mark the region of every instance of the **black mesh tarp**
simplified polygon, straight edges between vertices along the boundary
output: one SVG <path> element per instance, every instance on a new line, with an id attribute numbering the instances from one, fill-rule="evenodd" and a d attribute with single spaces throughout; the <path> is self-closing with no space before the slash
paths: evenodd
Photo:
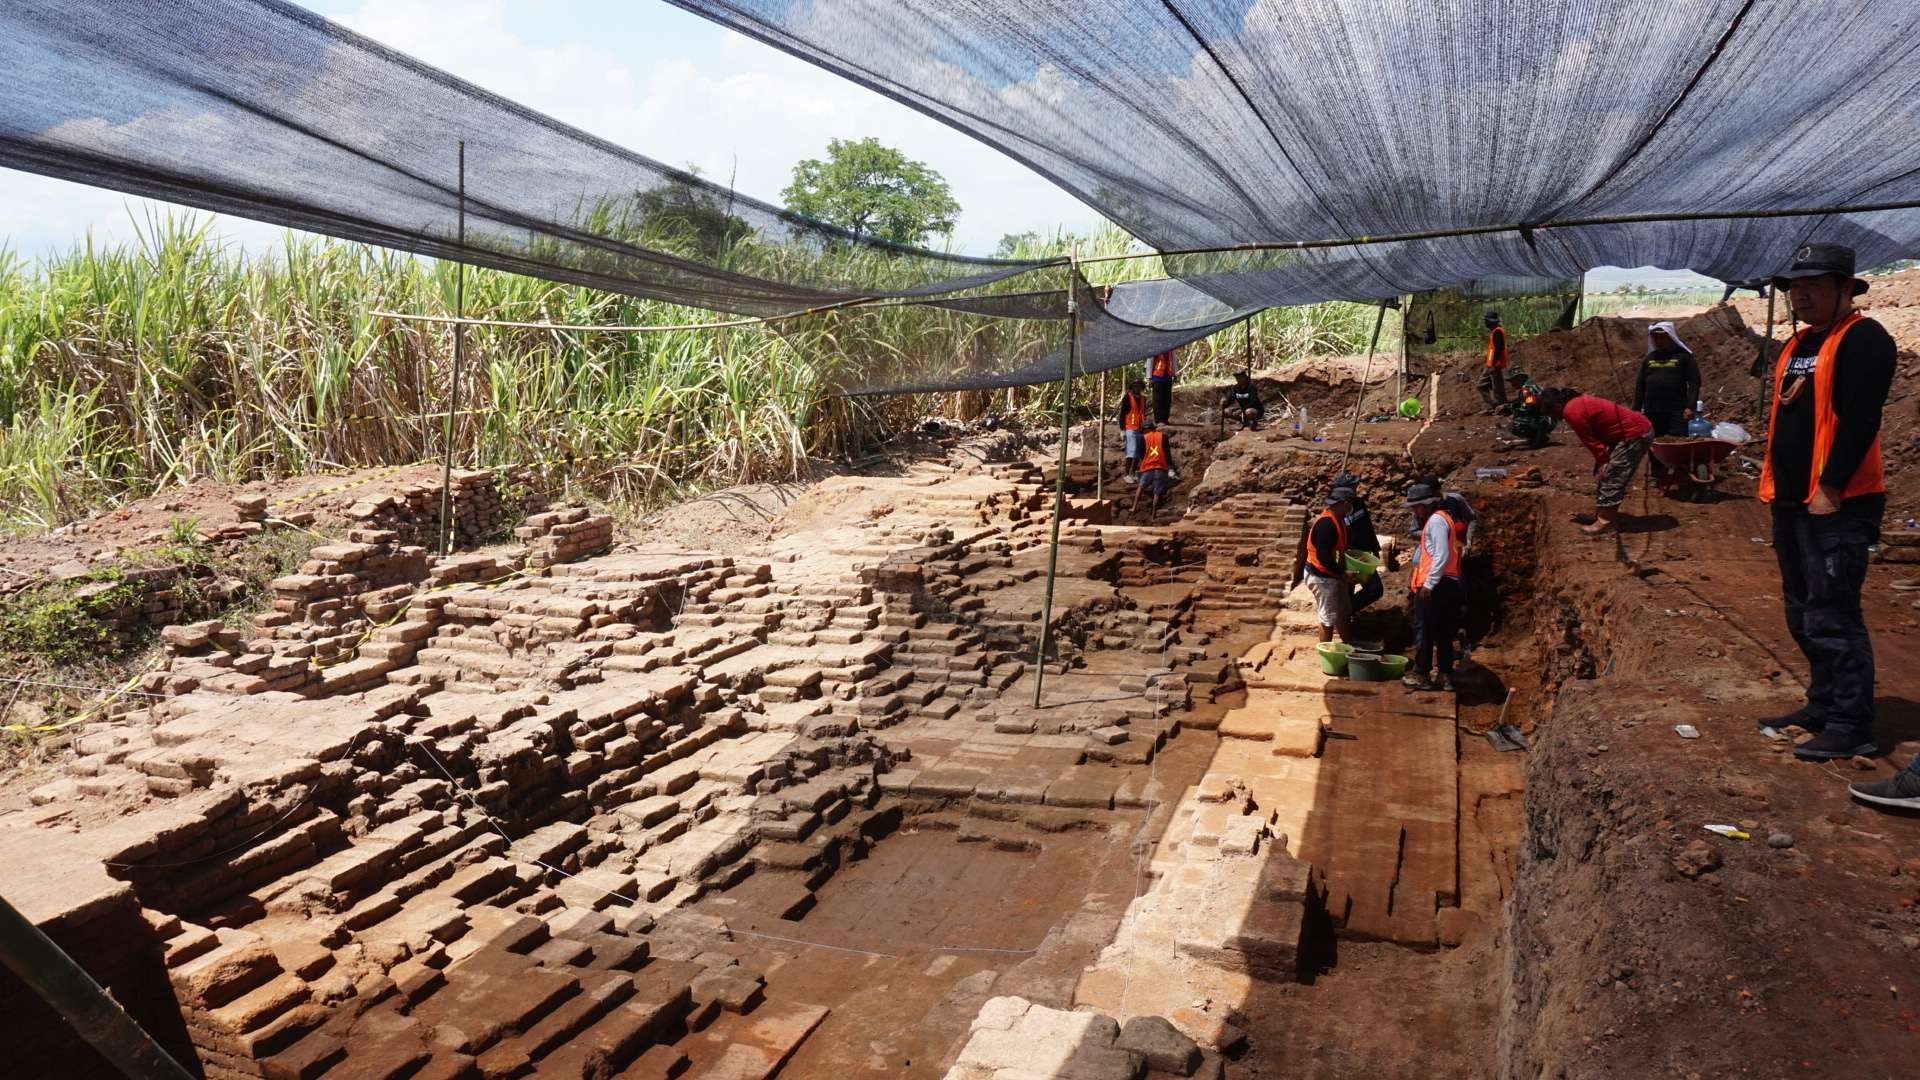
<path id="1" fill-rule="evenodd" d="M 1852 243 L 1867 266 L 1920 252 L 1920 209 L 1730 220 L 1675 220 L 1691 214 L 1920 202 L 1920 4 L 1856 0 L 1476 0 L 672 0 L 894 96 L 1015 155 L 1162 250 L 1174 280 L 1119 290 L 1083 333 L 1088 371 L 1114 366 L 1214 331 L 1270 304 L 1395 297 L 1492 277 L 1572 278 L 1594 265 L 1687 267 L 1725 280 L 1764 276 L 1810 238 Z M 927 299 L 967 316 L 1059 320 L 1056 265 L 970 259 L 880 244 L 786 214 L 516 106 L 276 0 L 15 0 L 0 8 L 0 164 L 424 254 L 712 309 L 771 315 L 872 296 Z M 1047 361 L 1016 350 L 969 358 L 903 356 L 896 371 L 862 370 L 859 388 L 968 387 L 1050 378 Z M 1344 243 L 1293 250 L 1195 251 L 1190 249 L 1325 239 Z M 465 200 L 460 199 L 456 148 L 465 141 Z"/>
<path id="2" fill-rule="evenodd" d="M 1410 296 L 1405 313 L 1409 347 L 1413 352 L 1432 353 L 1484 350 L 1487 334 L 1483 318 L 1488 309 L 1498 310 L 1509 345 L 1557 327 L 1571 326 L 1583 283 L 1578 279 L 1556 279 L 1497 277 L 1466 282 L 1452 288 L 1425 291 Z"/>
<path id="3" fill-rule="evenodd" d="M 1161 249 L 1370 236 L 1645 215 L 1871 205 L 1920 199 L 1920 4 L 1871 0 L 998 0 L 670 0 L 884 92 L 1014 155 Z M 1314 251 L 1176 256 L 1168 269 L 1234 306 L 1397 296 L 1495 275 L 1571 278 L 1596 265 L 1686 267 L 1720 279 L 1744 279 L 1777 270 L 1810 238 L 1852 242 L 1867 267 L 1920 251 L 1920 209 L 1874 214 L 1719 221 L 1667 221 L 1501 233 Z"/>
<path id="4" fill-rule="evenodd" d="M 0 18 L 0 165 L 337 236 L 541 277 L 731 312 L 771 315 L 864 296 L 930 296 L 989 285 L 1036 265 L 940 255 L 871 241 L 783 212 L 541 116 L 367 40 L 296 6 L 265 0 L 8 0 Z M 460 144 L 465 141 L 465 243 L 460 243 Z M 1006 313 L 1025 314 L 1024 299 Z"/>
<path id="5" fill-rule="evenodd" d="M 1103 291 L 1076 277 L 1079 347 L 1072 364 L 1075 376 L 1100 373 L 1208 337 L 1256 313 L 1263 308 L 1233 309 L 1182 281 L 1160 280 L 1122 283 Z M 1046 335 L 1043 348 L 1018 353 L 996 352 L 987 363 L 969 364 L 965 358 L 902 356 L 880 370 L 853 369 L 842 372 L 841 389 L 850 395 L 984 389 L 1040 383 L 1063 378 L 1070 350 L 1064 325 Z M 1064 317 L 1064 289 L 1059 294 Z"/>

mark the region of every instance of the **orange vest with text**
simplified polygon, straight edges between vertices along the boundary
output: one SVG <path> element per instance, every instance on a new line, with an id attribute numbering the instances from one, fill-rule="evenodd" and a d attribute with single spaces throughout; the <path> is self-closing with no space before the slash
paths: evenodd
<path id="1" fill-rule="evenodd" d="M 1441 577 L 1459 580 L 1461 567 L 1461 545 L 1458 538 L 1464 533 L 1459 524 L 1445 510 L 1437 510 L 1433 513 L 1446 521 L 1450 535 L 1454 541 L 1449 546 L 1449 559 L 1440 572 Z M 1430 564 L 1430 557 L 1423 539 L 1419 543 L 1410 581 L 1412 592 L 1419 592 L 1434 573 L 1434 569 Z M 1425 529 L 1424 522 L 1421 531 L 1423 538 Z"/>
<path id="2" fill-rule="evenodd" d="M 1130 390 L 1124 393 L 1123 398 L 1124 407 L 1122 420 L 1123 430 L 1137 430 L 1141 428 L 1144 417 L 1145 405 L 1143 398 L 1139 395 Z"/>
<path id="3" fill-rule="evenodd" d="M 1321 564 L 1311 539 L 1311 526 L 1307 546 L 1307 563 L 1324 576 L 1337 577 L 1345 570 L 1343 558 L 1347 548 L 1347 536 L 1344 521 L 1329 509 L 1322 511 L 1314 523 L 1316 527 L 1320 519 L 1328 519 L 1334 523 L 1337 537 L 1336 548 L 1336 558 L 1341 560 L 1341 565 L 1337 567 L 1328 567 Z"/>
<path id="4" fill-rule="evenodd" d="M 1816 356 L 1811 389 L 1815 414 L 1814 451 L 1808 491 L 1796 497 L 1802 502 L 1811 502 L 1818 488 L 1820 475 L 1824 471 L 1838 424 L 1832 398 L 1834 365 L 1840 343 L 1846 332 L 1864 317 L 1856 312 L 1840 320 L 1827 336 Z M 1841 498 L 1885 492 L 1885 487 L 1880 438 L 1876 436 L 1856 470 L 1843 489 Z M 1774 376 L 1774 392 L 1768 427 L 1770 440 L 1780 407 L 1780 386 L 1803 330 L 1789 338 L 1779 355 Z M 1770 441 L 1757 492 L 1760 501 L 1772 502 L 1776 495 L 1771 463 L 1772 446 Z"/>
<path id="5" fill-rule="evenodd" d="M 1155 355 L 1152 360 L 1149 373 L 1150 377 L 1156 379 L 1172 379 L 1174 375 L 1172 353 L 1168 351 Z"/>
<path id="6" fill-rule="evenodd" d="M 1143 455 L 1139 465 L 1140 471 L 1163 470 L 1167 468 L 1167 459 L 1164 443 L 1165 437 L 1163 432 L 1156 430 L 1143 434 Z"/>

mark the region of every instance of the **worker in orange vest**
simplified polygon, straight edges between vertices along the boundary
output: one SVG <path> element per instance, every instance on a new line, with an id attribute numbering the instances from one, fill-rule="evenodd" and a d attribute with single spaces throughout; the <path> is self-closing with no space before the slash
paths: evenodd
<path id="1" fill-rule="evenodd" d="M 1171 395 L 1175 377 L 1174 354 L 1171 349 L 1153 356 L 1149 363 L 1149 382 L 1151 386 L 1154 418 L 1156 423 L 1162 425 L 1166 424 L 1170 415 L 1172 399 Z"/>
<path id="2" fill-rule="evenodd" d="M 1788 269 L 1774 279 L 1777 288 L 1789 290 L 1794 316 L 1807 325 L 1786 342 L 1776 360 L 1768 442 L 1757 494 L 1771 506 L 1774 549 L 1781 573 L 1786 622 L 1812 670 L 1804 706 L 1787 715 L 1758 722 L 1771 735 L 1792 724 L 1817 734 L 1793 751 L 1802 760 L 1821 761 L 1873 754 L 1875 672 L 1872 646 L 1860 603 L 1870 546 L 1878 541 L 1886 500 L 1880 437 L 1882 413 L 1896 366 L 1895 342 L 1881 324 L 1852 310 L 1855 300 L 1869 285 L 1856 276 L 1853 249 L 1825 243 L 1801 246 Z"/>
<path id="3" fill-rule="evenodd" d="M 1136 489 L 1131 509 L 1137 513 L 1141 492 L 1149 493 L 1151 497 L 1150 513 L 1158 513 L 1162 499 L 1177 477 L 1171 449 L 1166 435 L 1152 419 L 1143 421 L 1142 454 L 1139 464 L 1139 485 Z"/>
<path id="4" fill-rule="evenodd" d="M 1490 308 L 1484 312 L 1483 321 L 1487 331 L 1484 371 L 1478 385 L 1490 410 L 1499 410 L 1506 402 L 1505 372 L 1508 366 L 1506 347 L 1506 337 L 1499 312 Z"/>
<path id="5" fill-rule="evenodd" d="M 1118 414 L 1123 440 L 1123 459 L 1124 481 L 1129 484 L 1137 484 L 1139 480 L 1136 474 L 1143 449 L 1143 425 L 1146 419 L 1146 400 L 1141 392 L 1145 386 L 1139 378 L 1133 378 L 1128 380 L 1119 405 Z"/>
<path id="6" fill-rule="evenodd" d="M 1335 486 L 1327 497 L 1325 507 L 1309 528 L 1306 547 L 1306 565 L 1303 575 L 1315 600 L 1316 613 L 1320 626 L 1319 641 L 1330 642 L 1337 635 L 1341 641 L 1351 642 L 1350 624 L 1355 591 L 1353 574 L 1347 570 L 1345 559 L 1348 548 L 1347 518 L 1357 495 L 1352 488 Z"/>
<path id="7" fill-rule="evenodd" d="M 1406 504 L 1413 509 L 1419 524 L 1419 538 L 1414 554 L 1409 582 L 1416 632 L 1413 662 L 1401 681 L 1410 690 L 1419 691 L 1436 689 L 1451 692 L 1456 640 L 1465 598 L 1461 575 L 1462 552 L 1456 523 L 1443 506 L 1441 491 L 1426 483 L 1415 483 L 1409 491 Z M 1433 679 L 1437 663 L 1438 683 Z"/>

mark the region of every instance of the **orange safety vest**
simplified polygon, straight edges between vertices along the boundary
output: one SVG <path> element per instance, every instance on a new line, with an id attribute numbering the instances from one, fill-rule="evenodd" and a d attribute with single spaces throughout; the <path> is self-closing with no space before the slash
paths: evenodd
<path id="1" fill-rule="evenodd" d="M 1145 409 L 1145 403 L 1141 396 L 1128 389 L 1123 396 L 1123 407 L 1122 422 L 1123 430 L 1138 430 L 1142 426 Z"/>
<path id="2" fill-rule="evenodd" d="M 1149 374 L 1151 378 L 1160 379 L 1172 379 L 1174 374 L 1172 352 L 1168 351 L 1155 355 L 1152 360 Z"/>
<path id="3" fill-rule="evenodd" d="M 1507 366 L 1504 350 L 1504 327 L 1496 326 L 1489 330 L 1486 351 L 1485 367 L 1504 370 Z M 1496 340 L 1502 347 L 1496 351 Z"/>
<path id="4" fill-rule="evenodd" d="M 1446 520 L 1450 534 L 1456 539 L 1450 546 L 1448 562 L 1441 571 L 1441 577 L 1459 580 L 1461 568 L 1461 545 L 1457 538 L 1464 532 L 1459 524 L 1445 510 L 1435 510 L 1434 514 Z M 1421 530 L 1422 539 L 1419 543 L 1410 580 L 1411 591 L 1418 593 L 1434 572 L 1423 540 L 1425 529 L 1424 523 Z"/>
<path id="5" fill-rule="evenodd" d="M 1165 433 L 1155 430 L 1144 434 L 1143 438 L 1144 446 L 1139 468 L 1142 472 L 1154 470 L 1163 470 L 1167 468 L 1167 458 L 1164 445 Z"/>
<path id="6" fill-rule="evenodd" d="M 1347 548 L 1347 533 L 1344 521 L 1327 508 L 1315 519 L 1314 526 L 1321 519 L 1329 519 L 1335 524 L 1337 538 L 1336 549 L 1336 559 L 1343 559 Z M 1311 540 L 1311 529 L 1310 527 L 1307 546 L 1307 563 L 1324 576 L 1337 577 L 1344 572 L 1344 564 L 1337 568 L 1330 568 L 1322 565 L 1317 556 L 1315 548 Z"/>
<path id="7" fill-rule="evenodd" d="M 1810 503 L 1818 489 L 1819 478 L 1827 463 L 1838 422 L 1832 399 L 1834 363 L 1844 333 L 1864 317 L 1855 311 L 1840 321 L 1830 332 L 1818 351 L 1812 376 L 1815 414 L 1814 447 L 1809 489 L 1801 501 Z M 1771 440 L 1779 409 L 1781 385 L 1797 344 L 1805 330 L 1801 330 L 1787 341 L 1777 359 L 1773 400 L 1769 416 L 1769 449 L 1764 461 L 1757 494 L 1762 502 L 1773 502 L 1775 495 L 1771 460 L 1773 448 Z M 1885 484 L 1880 439 L 1877 435 L 1843 490 L 1842 498 L 1885 492 Z"/>

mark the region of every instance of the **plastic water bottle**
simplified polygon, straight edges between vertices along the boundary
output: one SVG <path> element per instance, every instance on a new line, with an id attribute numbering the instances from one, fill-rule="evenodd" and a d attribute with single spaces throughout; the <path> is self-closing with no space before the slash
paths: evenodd
<path id="1" fill-rule="evenodd" d="M 1714 428 L 1713 424 L 1704 417 L 1704 401 L 1697 401 L 1692 419 L 1688 422 L 1687 433 L 1689 437 L 1702 438 L 1712 438 Z"/>

